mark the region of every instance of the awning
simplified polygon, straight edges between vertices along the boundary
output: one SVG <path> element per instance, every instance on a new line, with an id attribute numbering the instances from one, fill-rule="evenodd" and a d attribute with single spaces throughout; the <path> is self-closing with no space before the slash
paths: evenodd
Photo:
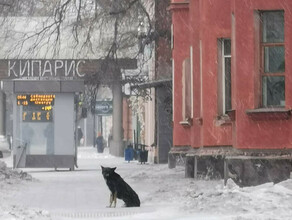
<path id="1" fill-rule="evenodd" d="M 144 89 L 151 88 L 155 87 L 154 88 L 168 85 L 170 84 L 171 86 L 172 82 L 172 79 L 162 79 L 158 80 L 155 80 L 147 82 L 141 83 L 134 85 L 130 86 L 130 88 L 131 90 L 136 89 Z"/>

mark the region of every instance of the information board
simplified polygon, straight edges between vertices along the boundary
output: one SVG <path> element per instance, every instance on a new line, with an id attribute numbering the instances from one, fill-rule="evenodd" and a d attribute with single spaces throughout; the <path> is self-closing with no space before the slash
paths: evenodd
<path id="1" fill-rule="evenodd" d="M 55 95 L 53 94 L 20 94 L 18 95 L 17 96 L 17 106 L 21 106 L 23 107 L 22 112 L 22 121 L 25 122 L 52 122 L 53 120 L 53 110 Z"/>

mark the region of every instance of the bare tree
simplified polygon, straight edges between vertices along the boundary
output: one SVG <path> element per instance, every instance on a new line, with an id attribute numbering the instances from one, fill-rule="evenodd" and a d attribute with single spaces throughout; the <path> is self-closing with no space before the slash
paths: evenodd
<path id="1" fill-rule="evenodd" d="M 151 47 L 147 48 L 147 56 L 145 56 L 145 46 L 149 45 L 154 40 L 156 35 L 153 26 L 153 9 L 154 1 L 142 0 L 9 0 L 0 2 L 0 13 L 2 13 L 5 24 L 1 28 L 5 34 L 1 37 L 0 41 L 7 43 L 7 39 L 13 41 L 13 44 L 9 44 L 8 48 L 2 48 L 5 58 L 13 57 L 32 58 L 30 57 L 53 58 L 62 57 L 100 59 L 104 61 L 101 66 L 94 75 L 88 77 L 87 82 L 95 85 L 104 84 L 111 85 L 113 79 L 120 79 L 124 83 L 128 82 L 133 83 L 140 82 L 146 79 L 143 71 L 143 67 L 151 55 Z M 125 57 L 138 60 L 139 72 L 135 71 L 122 78 L 124 72 L 118 71 L 121 69 L 118 60 Z M 22 26 L 26 28 L 18 28 Z"/>
<path id="2" fill-rule="evenodd" d="M 98 59 L 102 61 L 99 67 L 93 74 L 86 77 L 85 81 L 89 89 L 87 98 L 89 103 L 93 103 L 90 99 L 95 100 L 97 90 L 100 85 L 110 85 L 113 89 L 113 96 L 119 99 L 115 104 L 120 106 L 116 107 L 121 110 L 121 86 L 126 83 L 135 84 L 140 83 L 148 79 L 144 65 L 151 58 L 151 44 L 158 35 L 153 28 L 153 17 L 154 1 L 150 0 L 2 0 L 0 3 L 0 12 L 2 15 L 2 23 L 0 30 L 3 33 L 0 38 L 0 42 L 3 46 L 1 56 L 7 58 L 57 58 L 64 57 L 74 59 Z M 126 71 L 122 69 L 121 60 L 128 57 L 128 60 L 137 61 L 138 67 L 136 71 Z M 116 133 L 121 133 L 121 128 L 117 129 Z"/>

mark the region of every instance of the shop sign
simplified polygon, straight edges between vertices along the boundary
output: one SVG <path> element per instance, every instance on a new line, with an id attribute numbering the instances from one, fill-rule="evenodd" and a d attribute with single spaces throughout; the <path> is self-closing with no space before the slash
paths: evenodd
<path id="1" fill-rule="evenodd" d="M 97 59 L 82 59 L 78 60 L 72 59 L 4 59 L 0 60 L 0 79 L 15 79 L 19 78 L 40 79 L 51 79 L 56 78 L 61 79 L 83 79 L 85 76 L 95 74 L 101 67 L 103 60 Z M 137 69 L 137 61 L 134 59 L 126 59 L 119 59 L 118 64 L 121 69 Z M 110 62 L 115 62 L 113 61 L 107 61 Z M 111 65 L 110 63 L 107 65 Z"/>
<path id="2" fill-rule="evenodd" d="M 52 78 L 75 79 L 83 79 L 87 74 L 92 74 L 96 71 L 100 64 L 99 60 L 70 60 L 54 59 L 50 60 L 40 59 L 14 59 L 10 60 L 0 60 L 0 78 L 3 79 L 29 78 L 32 79 Z"/>
<path id="3" fill-rule="evenodd" d="M 113 110 L 113 106 L 112 101 L 96 101 L 95 109 L 95 113 L 99 115 L 108 115 L 112 114 Z"/>

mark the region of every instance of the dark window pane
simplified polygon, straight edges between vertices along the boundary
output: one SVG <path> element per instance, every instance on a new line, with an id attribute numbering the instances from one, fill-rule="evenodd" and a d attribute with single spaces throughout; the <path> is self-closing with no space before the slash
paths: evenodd
<path id="1" fill-rule="evenodd" d="M 224 42 L 224 55 L 231 55 L 231 40 L 229 39 L 225 39 Z"/>
<path id="2" fill-rule="evenodd" d="M 281 72 L 285 72 L 285 50 L 283 46 L 277 46 L 273 47 L 265 47 L 264 50 L 264 69 L 266 73 L 272 73 Z"/>
<path id="3" fill-rule="evenodd" d="M 225 110 L 231 110 L 231 58 L 225 58 Z"/>
<path id="4" fill-rule="evenodd" d="M 263 31 L 262 38 L 263 42 L 267 43 L 280 42 L 284 42 L 284 11 L 271 11 L 269 12 L 263 12 L 262 15 L 262 25 Z"/>
<path id="5" fill-rule="evenodd" d="M 271 106 L 285 106 L 285 79 L 284 77 L 280 77 L 276 76 L 278 77 L 263 77 L 263 105 L 264 107 Z"/>

